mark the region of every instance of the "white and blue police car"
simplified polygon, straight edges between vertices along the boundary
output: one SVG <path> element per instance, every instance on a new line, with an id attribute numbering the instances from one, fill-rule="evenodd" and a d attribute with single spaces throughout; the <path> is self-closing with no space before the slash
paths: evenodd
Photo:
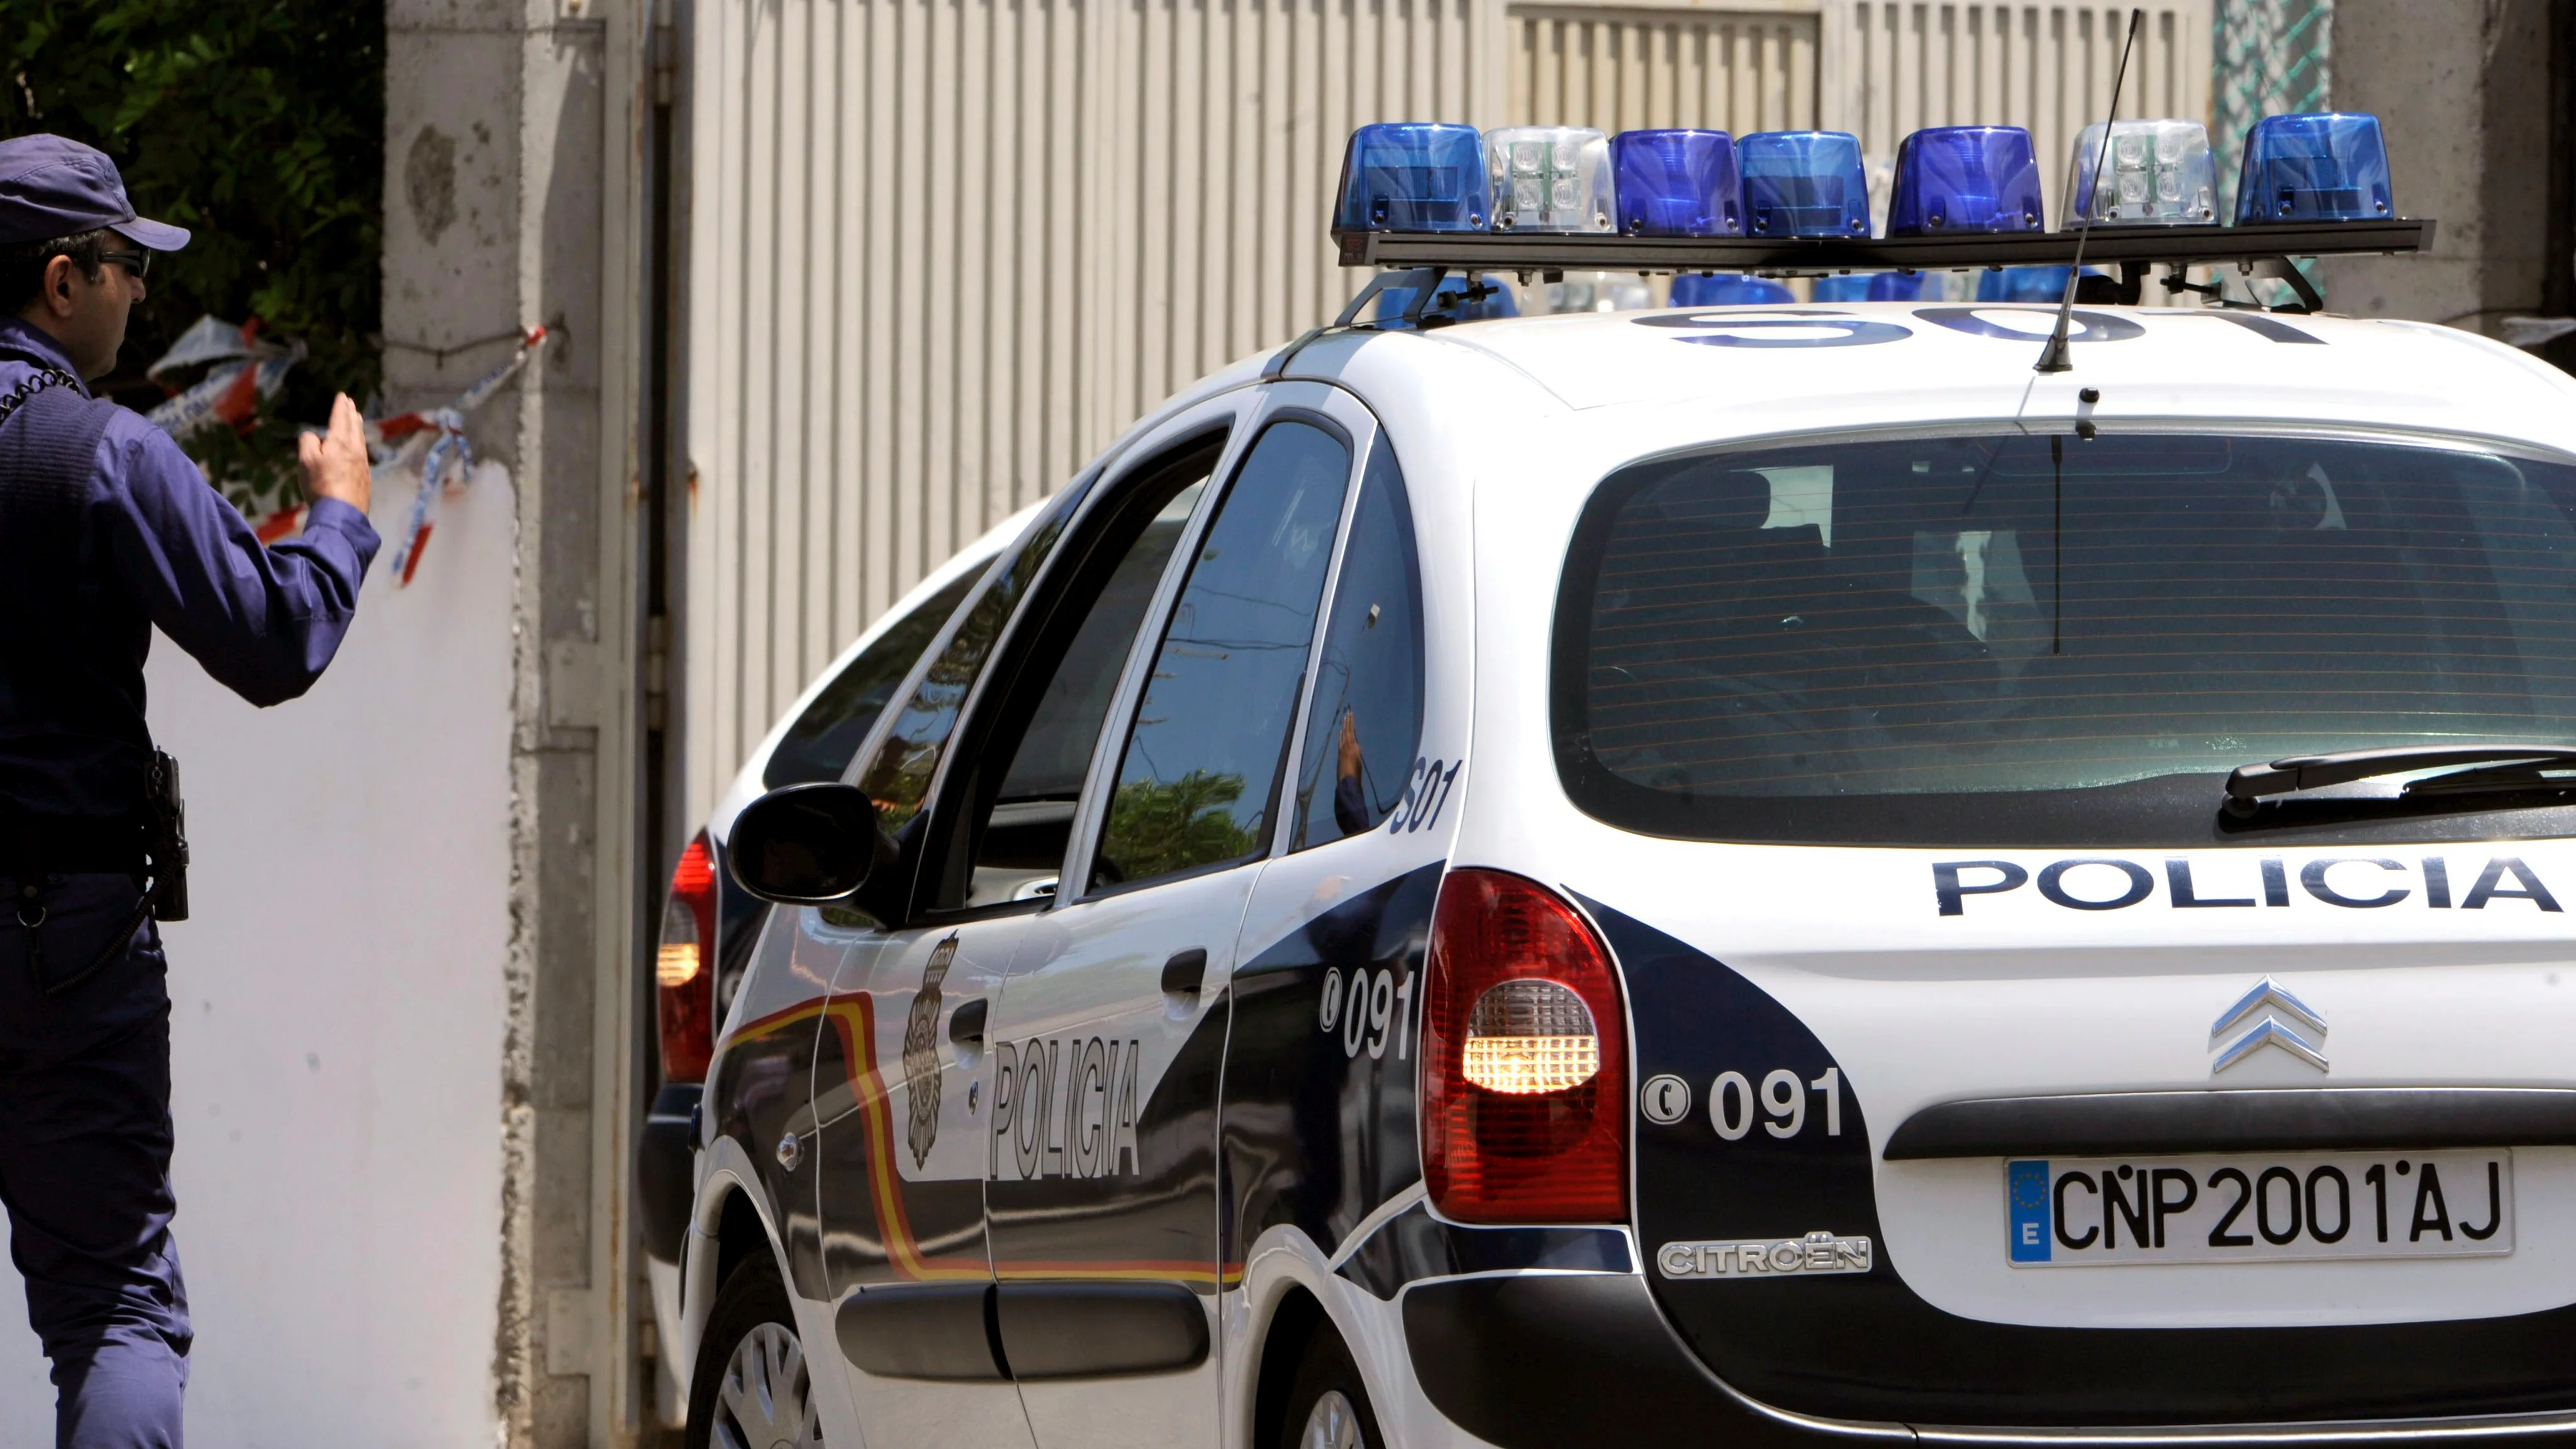
<path id="1" fill-rule="evenodd" d="M 2068 231 L 2045 232 L 2027 138 L 1967 127 L 1908 140 L 1886 238 L 1873 238 L 1838 140 L 1372 126 L 1354 138 L 1336 221 L 1345 258 L 1409 289 L 1400 322 L 1326 327 L 1173 398 L 1080 475 L 980 574 L 839 778 L 766 793 L 734 821 L 729 870 L 775 903 L 709 1069 L 680 1286 L 692 1443 L 1072 1449 L 1132 1445 L 1315 1446 L 2527 1442 L 2576 1438 L 2576 849 L 2576 382 L 2463 331 L 2204 301 L 2208 266 L 2421 246 L 2428 225 L 2394 213 L 2367 117 L 2276 117 L 2250 144 L 2233 225 L 2218 225 L 2198 128 L 2128 121 L 2089 136 Z M 2113 267 L 2067 303 L 1802 302 L 1441 324 L 1493 275 L 1560 270 L 1813 273 L 2074 263 Z"/>

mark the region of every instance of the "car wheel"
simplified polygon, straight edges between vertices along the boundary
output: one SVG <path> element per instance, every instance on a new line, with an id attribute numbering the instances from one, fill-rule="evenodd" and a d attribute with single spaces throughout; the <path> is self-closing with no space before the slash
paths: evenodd
<path id="1" fill-rule="evenodd" d="M 685 1443 L 688 1449 L 821 1449 L 823 1442 L 806 1359 L 785 1290 L 774 1264 L 757 1254 L 736 1270 L 719 1292 L 704 1334 L 692 1380 Z"/>
<path id="2" fill-rule="evenodd" d="M 1320 1326 L 1306 1349 L 1288 1400 L 1283 1449 L 1385 1449 L 1364 1385 L 1349 1351 L 1329 1325 Z"/>

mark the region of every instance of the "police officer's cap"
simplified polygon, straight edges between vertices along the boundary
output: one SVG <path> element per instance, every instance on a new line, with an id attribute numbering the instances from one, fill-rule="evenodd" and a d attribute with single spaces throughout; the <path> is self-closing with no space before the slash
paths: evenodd
<path id="1" fill-rule="evenodd" d="M 82 143 L 51 134 L 33 134 L 0 141 L 0 245 L 45 241 L 106 227 L 153 251 L 172 252 L 184 248 L 191 238 L 188 230 L 137 216 L 115 164 L 103 153 Z"/>

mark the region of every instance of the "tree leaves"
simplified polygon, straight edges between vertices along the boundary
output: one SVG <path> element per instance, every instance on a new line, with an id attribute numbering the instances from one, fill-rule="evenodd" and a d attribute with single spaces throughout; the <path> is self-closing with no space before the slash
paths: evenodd
<path id="1" fill-rule="evenodd" d="M 188 250 L 157 259 L 117 369 L 100 388 L 139 410 L 156 405 L 163 393 L 141 370 L 200 315 L 260 320 L 268 332 L 305 341 L 310 353 L 248 434 L 209 428 L 187 444 L 236 501 L 255 514 L 295 497 L 294 423 L 323 420 L 334 391 L 368 399 L 379 385 L 385 38 L 382 6 L 345 0 L 0 0 L 0 133 L 51 131 L 97 146 L 116 159 L 139 212 L 195 231 Z"/>

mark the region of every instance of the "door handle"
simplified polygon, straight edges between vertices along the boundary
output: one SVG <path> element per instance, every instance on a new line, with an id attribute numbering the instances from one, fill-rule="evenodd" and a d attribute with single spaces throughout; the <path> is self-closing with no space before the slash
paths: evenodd
<path id="1" fill-rule="evenodd" d="M 952 1044 L 963 1049 L 980 1049 L 985 1039 L 988 1010 L 988 1000 L 979 998 L 959 1004 L 952 1015 L 948 1035 Z"/>
<path id="2" fill-rule="evenodd" d="M 1166 994 L 1195 996 L 1202 989 L 1208 954 L 1203 948 L 1192 947 L 1175 953 L 1165 962 L 1161 975 L 1160 988 Z"/>

